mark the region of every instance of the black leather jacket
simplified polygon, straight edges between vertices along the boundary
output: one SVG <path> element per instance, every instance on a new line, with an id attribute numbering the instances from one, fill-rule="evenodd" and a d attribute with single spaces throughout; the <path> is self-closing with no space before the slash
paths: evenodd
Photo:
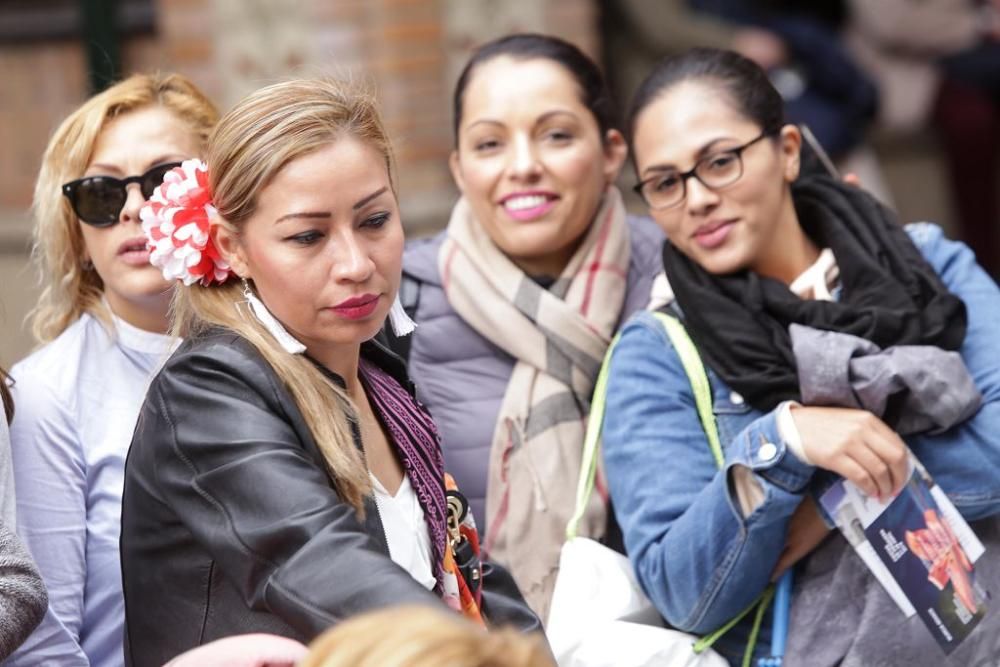
<path id="1" fill-rule="evenodd" d="M 441 601 L 391 560 L 376 504 L 369 498 L 364 521 L 359 521 L 353 508 L 338 497 L 320 452 L 292 398 L 269 365 L 249 343 L 235 334 L 218 330 L 183 343 L 152 382 L 140 415 L 126 464 L 122 516 L 121 553 L 126 615 L 125 664 L 159 666 L 186 650 L 220 637 L 249 632 L 274 633 L 307 642 L 340 620 L 371 609 L 406 603 L 438 605 Z M 484 612 L 492 623 L 508 623 L 529 631 L 541 628 L 505 570 L 484 567 Z M 380 345 L 369 341 L 361 352 L 413 391 L 401 361 Z"/>

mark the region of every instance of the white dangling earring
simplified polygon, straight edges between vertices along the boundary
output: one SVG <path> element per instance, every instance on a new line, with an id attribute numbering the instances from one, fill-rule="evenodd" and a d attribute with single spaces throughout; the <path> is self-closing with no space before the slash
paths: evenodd
<path id="1" fill-rule="evenodd" d="M 417 325 L 409 316 L 406 312 L 397 294 L 394 302 L 389 312 L 389 318 L 393 331 L 397 337 L 407 336 L 413 332 Z"/>
<path id="2" fill-rule="evenodd" d="M 243 294 L 253 313 L 256 318 L 278 342 L 284 350 L 291 354 L 300 354 L 305 352 L 306 348 L 301 342 L 294 338 L 272 314 L 254 293 L 246 279 L 242 277 L 243 289 Z"/>

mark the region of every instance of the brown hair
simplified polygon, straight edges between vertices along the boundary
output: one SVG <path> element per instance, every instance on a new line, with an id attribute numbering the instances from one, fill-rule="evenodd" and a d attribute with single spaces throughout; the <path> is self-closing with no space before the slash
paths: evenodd
<path id="1" fill-rule="evenodd" d="M 2 402 L 6 419 L 8 424 L 12 422 L 14 414 L 14 405 L 12 396 L 10 390 L 10 386 L 8 383 L 12 381 L 8 373 L 2 368 L 0 368 L 0 399 Z"/>
<path id="2" fill-rule="evenodd" d="M 456 613 L 431 608 L 410 606 L 392 608 L 362 615 L 342 623 L 318 637 L 310 646 L 309 655 L 299 663 L 299 667 L 556 667 L 540 635 L 523 635 L 512 629 L 486 630 L 467 621 Z"/>
<path id="3" fill-rule="evenodd" d="M 34 336 L 41 343 L 55 338 L 86 311 L 107 322 L 110 317 L 102 301 L 104 286 L 99 274 L 83 267 L 84 244 L 78 221 L 68 201 L 61 193 L 61 185 L 82 175 L 90 162 L 97 139 L 108 121 L 134 110 L 153 105 L 163 106 L 188 124 L 201 145 L 205 147 L 210 132 L 218 119 L 218 112 L 210 100 L 187 78 L 178 74 L 142 74 L 132 76 L 92 97 L 65 119 L 55 132 L 46 148 L 35 189 L 33 207 L 35 219 L 33 257 L 38 267 L 42 292 L 37 304 L 29 315 Z"/>
<path id="4" fill-rule="evenodd" d="M 326 80 L 299 80 L 272 85 L 250 94 L 221 119 L 210 139 L 207 157 L 210 183 L 219 217 L 212 223 L 223 225 L 239 239 L 243 226 L 256 210 L 259 194 L 287 163 L 327 146 L 347 135 L 371 144 L 384 156 L 391 183 L 393 156 L 373 95 L 350 84 Z M 234 305 L 245 305 L 239 281 L 232 279 L 222 285 L 204 286 L 198 284 L 180 287 L 175 294 L 172 313 L 174 335 L 190 338 L 212 326 L 222 326 L 250 341 L 270 364 L 293 397 L 321 451 L 342 498 L 362 514 L 364 497 L 371 492 L 371 484 L 364 461 L 354 442 L 349 421 L 356 412 L 344 389 L 331 382 L 306 356 L 288 354 L 245 307 L 237 309 Z"/>

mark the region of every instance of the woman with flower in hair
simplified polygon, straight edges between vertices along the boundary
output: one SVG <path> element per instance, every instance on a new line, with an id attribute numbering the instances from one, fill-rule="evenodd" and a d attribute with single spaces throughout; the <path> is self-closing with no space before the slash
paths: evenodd
<path id="1" fill-rule="evenodd" d="M 126 452 L 148 379 L 170 352 L 171 340 L 166 334 L 171 286 L 149 262 L 146 241 L 139 224 L 139 209 L 169 169 L 186 159 L 200 156 L 218 115 L 212 103 L 186 78 L 176 75 L 137 75 L 89 99 L 59 126 L 46 149 L 35 191 L 35 255 L 41 270 L 42 294 L 32 314 L 33 332 L 43 346 L 11 369 L 17 413 L 10 430 L 17 495 L 18 532 L 37 561 L 49 592 L 49 609 L 45 619 L 7 665 L 122 666 L 122 625 L 124 617 L 118 549 L 123 471 Z"/>
<path id="2" fill-rule="evenodd" d="M 479 622 L 511 622 L 525 630 L 539 626 L 507 576 L 486 566 L 460 571 L 474 535 L 449 522 L 446 483 L 436 428 L 415 398 L 402 361 L 372 340 L 388 316 L 399 335 L 412 327 L 396 300 L 401 272 L 403 238 L 387 137 L 372 98 L 330 81 L 296 81 L 264 88 L 242 101 L 220 121 L 209 142 L 206 166 L 189 163 L 169 175 L 144 212 L 144 224 L 154 248 L 152 260 L 184 283 L 175 296 L 173 332 L 186 339 L 151 384 L 135 431 L 126 471 L 121 548 L 127 620 L 126 659 L 132 665 L 155 665 L 204 642 L 235 634 L 269 633 L 309 642 L 331 625 L 366 610 L 404 603 L 438 606 L 442 600 Z"/>

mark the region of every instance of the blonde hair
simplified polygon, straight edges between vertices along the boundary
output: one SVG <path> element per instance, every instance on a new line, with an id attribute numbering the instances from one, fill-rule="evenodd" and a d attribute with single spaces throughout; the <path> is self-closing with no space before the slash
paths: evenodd
<path id="1" fill-rule="evenodd" d="M 298 80 L 272 85 L 249 95 L 223 117 L 210 138 L 207 156 L 209 178 L 218 217 L 215 221 L 239 238 L 244 225 L 256 210 L 259 194 L 287 163 L 327 146 L 346 135 L 369 143 L 385 157 L 387 170 L 392 184 L 392 152 L 373 96 L 354 85 L 327 80 Z M 330 381 L 306 356 L 288 354 L 247 309 L 233 306 L 243 300 L 240 283 L 232 278 L 224 285 L 180 287 L 175 293 L 172 312 L 174 334 L 189 339 L 213 325 L 230 329 L 250 342 L 269 363 L 292 396 L 325 459 L 340 496 L 363 516 L 363 499 L 372 489 L 366 466 L 354 442 L 350 422 L 356 410 L 343 389 Z"/>
<path id="2" fill-rule="evenodd" d="M 39 343 L 53 340 L 86 311 L 107 322 L 111 317 L 102 301 L 104 285 L 96 271 L 83 269 L 83 259 L 85 247 L 79 224 L 70 204 L 61 191 L 62 184 L 81 177 L 90 162 L 98 137 L 108 121 L 129 112 L 152 105 L 162 106 L 187 123 L 203 148 L 207 143 L 209 134 L 218 119 L 218 111 L 209 99 L 187 78 L 178 74 L 142 74 L 132 76 L 92 97 L 63 121 L 52 137 L 44 154 L 34 193 L 33 210 L 36 221 L 32 254 L 38 268 L 42 292 L 37 304 L 30 314 L 32 332 Z"/>
<path id="3" fill-rule="evenodd" d="M 470 623 L 455 613 L 411 606 L 393 608 L 361 615 L 337 625 L 314 640 L 307 657 L 298 663 L 298 667 L 556 667 L 540 635 L 523 635 L 512 629 L 486 630 Z"/>

